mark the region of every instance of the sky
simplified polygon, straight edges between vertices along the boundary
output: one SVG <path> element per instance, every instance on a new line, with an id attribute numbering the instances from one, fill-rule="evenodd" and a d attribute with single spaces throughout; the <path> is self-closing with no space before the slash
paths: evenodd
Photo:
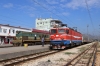
<path id="1" fill-rule="evenodd" d="M 0 0 L 0 24 L 8 24 L 12 26 L 20 26 L 26 28 L 35 28 L 35 24 L 36 18 L 50 18 L 50 17 L 54 19 L 58 19 L 62 21 L 63 23 L 68 25 L 70 27 L 77 27 L 77 30 L 82 33 L 85 34 L 83 33 L 87 34 L 87 27 L 88 29 L 88 33 L 92 35 L 96 35 L 100 36 L 100 0 Z"/>

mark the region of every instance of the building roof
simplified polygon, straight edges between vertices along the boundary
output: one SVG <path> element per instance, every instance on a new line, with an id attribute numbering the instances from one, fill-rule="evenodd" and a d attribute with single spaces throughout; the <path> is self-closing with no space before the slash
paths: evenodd
<path id="1" fill-rule="evenodd" d="M 49 31 L 42 30 L 36 29 L 32 29 L 32 32 L 42 33 L 47 34 L 49 34 Z"/>
<path id="2" fill-rule="evenodd" d="M 50 21 L 56 21 L 58 23 L 63 23 L 59 20 L 57 20 L 54 19 Z"/>
<path id="3" fill-rule="evenodd" d="M 22 29 L 28 30 L 32 30 L 31 29 L 25 28 L 23 28 L 19 26 L 18 27 L 14 26 L 10 26 L 9 24 L 5 24 L 4 26 L 4 24 L 0 24 L 0 28 L 2 26 L 10 27 Z"/>
<path id="4" fill-rule="evenodd" d="M 51 21 L 56 21 L 58 23 L 63 23 L 61 21 L 57 19 L 47 18 L 46 19 L 42 18 L 38 18 L 35 20 L 48 20 L 49 19 Z"/>

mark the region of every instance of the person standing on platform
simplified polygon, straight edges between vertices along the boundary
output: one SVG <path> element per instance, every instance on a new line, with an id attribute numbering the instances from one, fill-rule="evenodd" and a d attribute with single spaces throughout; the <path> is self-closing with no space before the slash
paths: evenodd
<path id="1" fill-rule="evenodd" d="M 42 47 L 44 47 L 44 37 L 43 35 L 41 40 L 42 44 Z"/>
<path id="2" fill-rule="evenodd" d="M 36 39 L 36 33 L 34 39 L 35 41 Z"/>

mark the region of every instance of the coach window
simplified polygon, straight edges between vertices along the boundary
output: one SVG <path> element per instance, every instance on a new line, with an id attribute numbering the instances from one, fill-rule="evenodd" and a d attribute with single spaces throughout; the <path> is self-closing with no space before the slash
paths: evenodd
<path id="1" fill-rule="evenodd" d="M 69 30 L 66 30 L 66 33 L 69 34 Z"/>

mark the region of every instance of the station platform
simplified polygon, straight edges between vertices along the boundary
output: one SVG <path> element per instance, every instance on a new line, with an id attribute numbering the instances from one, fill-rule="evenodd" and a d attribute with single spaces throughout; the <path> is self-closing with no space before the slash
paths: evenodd
<path id="1" fill-rule="evenodd" d="M 11 44 L 0 44 L 0 48 L 9 47 L 13 47 L 13 45 Z"/>
<path id="2" fill-rule="evenodd" d="M 36 45 L 34 46 L 30 46 L 26 47 L 24 46 L 18 47 L 14 47 L 4 48 L 0 48 L 0 60 L 4 60 L 13 58 L 22 56 L 27 55 L 33 54 L 41 52 L 47 51 L 51 50 L 49 48 L 50 45 L 44 45 L 44 47 L 41 46 L 43 45 Z"/>

